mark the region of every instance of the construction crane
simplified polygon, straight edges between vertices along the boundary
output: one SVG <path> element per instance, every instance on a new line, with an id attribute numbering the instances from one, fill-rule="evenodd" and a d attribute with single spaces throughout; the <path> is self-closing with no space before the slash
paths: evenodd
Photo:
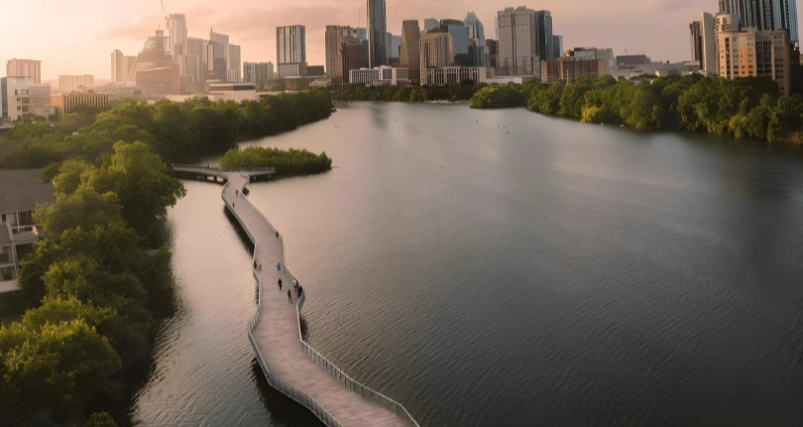
<path id="1" fill-rule="evenodd" d="M 161 0 L 160 1 L 163 11 L 164 16 L 167 21 L 168 17 L 168 13 L 167 15 L 166 10 L 164 5 L 164 1 L 162 0 Z"/>

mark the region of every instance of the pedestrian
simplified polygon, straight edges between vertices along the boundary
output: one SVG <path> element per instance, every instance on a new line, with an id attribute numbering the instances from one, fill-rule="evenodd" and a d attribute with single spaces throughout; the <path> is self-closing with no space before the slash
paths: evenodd
<path id="1" fill-rule="evenodd" d="M 261 271 L 262 269 L 262 267 L 261 263 L 259 263 L 258 270 Z"/>
<path id="2" fill-rule="evenodd" d="M 257 269 L 257 263 L 258 262 L 254 261 L 254 269 Z"/>
<path id="3" fill-rule="evenodd" d="M 303 289 L 303 288 L 299 286 L 296 289 L 297 293 L 297 297 L 301 298 L 300 297 L 302 293 Z"/>
<path id="4" fill-rule="evenodd" d="M 235 203 L 232 203 L 232 208 L 235 208 Z"/>
<path id="5" fill-rule="evenodd" d="M 281 262 L 277 263 L 277 270 L 280 271 L 281 271 L 281 263 L 279 263 Z"/>
<path id="6" fill-rule="evenodd" d="M 294 289 L 295 287 L 297 290 L 298 286 L 298 282 L 294 277 L 293 282 Z"/>
<path id="7" fill-rule="evenodd" d="M 278 239 L 279 235 L 278 231 L 276 231 L 276 232 L 276 236 Z"/>
<path id="8" fill-rule="evenodd" d="M 292 304 L 292 298 L 290 290 L 287 291 L 287 292 L 289 303 Z"/>
<path id="9" fill-rule="evenodd" d="M 240 191 L 236 189 L 235 192 L 235 196 L 238 197 L 239 192 Z"/>
<path id="10" fill-rule="evenodd" d="M 278 284 L 281 291 L 282 288 L 282 285 L 283 283 L 280 277 L 278 280 Z"/>

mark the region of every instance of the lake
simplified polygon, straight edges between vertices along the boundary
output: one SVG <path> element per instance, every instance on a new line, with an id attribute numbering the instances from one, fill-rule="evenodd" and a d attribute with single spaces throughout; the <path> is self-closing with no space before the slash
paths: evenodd
<path id="1" fill-rule="evenodd" d="M 476 111 L 464 105 L 365 103 L 338 104 L 338 111 L 329 119 L 289 133 L 243 144 L 325 151 L 334 161 L 331 173 L 251 184 L 249 198 L 284 235 L 289 265 L 308 293 L 303 311 L 311 345 L 352 376 L 404 404 L 422 426 L 666 426 L 801 425 L 803 415 L 803 150 L 764 143 L 677 133 L 641 133 L 541 116 L 522 110 Z M 263 384 L 244 330 L 255 305 L 248 248 L 223 210 L 219 185 L 186 181 L 188 196 L 170 211 L 180 310 L 161 329 L 153 373 L 133 403 L 134 418 L 142 425 L 316 425 L 307 414 Z"/>

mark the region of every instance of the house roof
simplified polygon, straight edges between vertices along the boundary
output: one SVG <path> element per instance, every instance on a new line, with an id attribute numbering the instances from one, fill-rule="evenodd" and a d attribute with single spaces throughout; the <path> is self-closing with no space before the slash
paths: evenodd
<path id="1" fill-rule="evenodd" d="M 0 170 L 0 188 L 11 187 L 36 184 L 40 180 L 43 169 L 24 169 L 22 170 Z"/>
<path id="2" fill-rule="evenodd" d="M 39 205 L 51 203 L 54 199 L 54 188 L 52 183 L 47 184 L 18 186 L 12 187 L 4 187 L 0 186 L 0 213 L 16 212 L 21 211 L 30 211 L 34 209 Z"/>

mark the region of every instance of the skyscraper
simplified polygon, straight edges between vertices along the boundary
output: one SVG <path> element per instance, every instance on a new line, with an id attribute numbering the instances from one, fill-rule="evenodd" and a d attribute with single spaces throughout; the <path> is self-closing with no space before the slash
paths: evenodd
<path id="1" fill-rule="evenodd" d="M 179 51 L 182 49 L 175 46 L 183 46 L 188 36 L 185 14 L 170 14 L 166 19 L 166 24 L 168 31 L 168 37 L 170 38 L 170 42 L 173 47 L 173 51 Z"/>
<path id="2" fill-rule="evenodd" d="M 387 59 L 386 38 L 387 31 L 386 22 L 386 5 L 385 0 L 367 0 L 367 5 L 368 17 L 367 24 L 369 56 L 369 68 L 375 68 L 388 63 Z"/>
<path id="3" fill-rule="evenodd" d="M 541 60 L 554 60 L 553 43 L 552 20 L 550 11 L 541 10 L 536 12 L 537 18 L 537 40 L 538 44 L 537 53 Z"/>
<path id="4" fill-rule="evenodd" d="M 419 41 L 419 65 L 421 70 L 428 68 L 436 68 L 448 66 L 454 62 L 454 50 L 453 39 L 449 33 L 439 28 L 435 28 L 422 35 Z"/>
<path id="5" fill-rule="evenodd" d="M 798 20 L 796 4 L 796 0 L 773 0 L 773 11 L 774 25 L 773 29 L 781 29 L 785 28 L 789 29 L 790 35 L 790 41 L 799 46 L 799 35 Z"/>
<path id="6" fill-rule="evenodd" d="M 454 54 L 454 62 L 464 66 L 470 66 L 469 55 L 469 45 L 468 28 L 464 25 L 462 21 L 455 19 L 441 19 L 439 28 L 449 33 L 452 38 Z"/>
<path id="7" fill-rule="evenodd" d="M 305 25 L 294 25 L 292 26 L 277 27 L 277 72 L 280 77 L 304 77 L 306 73 L 306 67 L 307 63 L 306 56 Z"/>
<path id="8" fill-rule="evenodd" d="M 368 64 L 368 60 L 363 40 L 350 36 L 345 36 L 341 34 L 337 39 L 337 43 L 339 47 L 333 70 L 334 72 L 333 83 L 349 82 L 350 70 L 358 70 L 362 68 L 367 68 Z"/>
<path id="9" fill-rule="evenodd" d="M 336 73 L 336 64 L 340 49 L 338 38 L 342 36 L 345 37 L 356 37 L 356 32 L 351 26 L 327 25 L 325 32 L 325 63 L 326 75 L 328 79 L 333 80 L 338 73 Z"/>
<path id="10" fill-rule="evenodd" d="M 112 83 L 119 84 L 125 84 L 127 80 L 128 70 L 126 66 L 126 62 L 125 57 L 119 49 L 115 49 L 111 55 L 111 77 Z"/>
<path id="11" fill-rule="evenodd" d="M 437 19 L 431 18 L 427 18 L 429 19 L 425 19 L 424 24 L 424 30 L 423 28 L 424 33 L 425 33 L 435 28 L 439 28 L 440 27 L 440 23 Z"/>
<path id="12" fill-rule="evenodd" d="M 533 76 L 540 75 L 540 68 L 539 57 L 537 53 L 537 16 L 535 11 L 522 6 L 515 9 L 511 7 L 499 12 L 497 20 L 498 30 L 498 49 L 497 68 L 499 76 Z"/>
<path id="13" fill-rule="evenodd" d="M 267 84 L 268 80 L 274 79 L 274 67 L 272 62 L 243 62 L 243 77 L 242 81 L 252 83 L 259 89 Z"/>
<path id="14" fill-rule="evenodd" d="M 559 35 L 553 35 L 553 56 L 556 60 L 557 59 L 563 56 L 563 36 Z"/>
<path id="15" fill-rule="evenodd" d="M 400 67 L 406 67 L 409 71 L 409 77 L 413 85 L 418 84 L 420 77 L 420 61 L 419 52 L 420 30 L 418 20 L 403 20 L 399 61 Z"/>
<path id="16" fill-rule="evenodd" d="M 701 55 L 701 63 L 700 65 L 706 76 L 715 76 L 717 72 L 717 59 L 715 30 L 716 24 L 715 18 L 709 13 L 702 13 L 700 22 L 701 26 L 701 42 L 702 46 Z"/>
<path id="17" fill-rule="evenodd" d="M 469 51 L 469 65 L 476 66 L 489 66 L 490 58 L 487 47 L 483 24 L 478 19 L 474 12 L 469 12 L 463 22 L 464 26 L 468 27 Z"/>
<path id="18" fill-rule="evenodd" d="M 690 53 L 691 53 L 690 57 L 692 61 L 699 61 L 702 67 L 703 50 L 702 35 L 702 26 L 700 21 L 694 21 L 689 25 L 690 33 Z"/>
<path id="19" fill-rule="evenodd" d="M 228 75 L 227 81 L 232 82 L 239 82 L 241 79 L 241 73 L 242 66 L 241 55 L 241 45 L 228 44 L 228 56 L 229 60 L 227 66 L 228 66 L 227 77 Z"/>
<path id="20" fill-rule="evenodd" d="M 222 50 L 224 55 L 224 59 L 226 64 L 226 70 L 229 66 L 229 36 L 225 34 L 219 33 L 215 33 L 210 26 L 209 40 L 214 42 L 218 45 L 222 46 Z"/>
<path id="21" fill-rule="evenodd" d="M 41 60 L 19 59 L 13 58 L 15 59 L 8 60 L 6 66 L 6 77 L 29 77 L 33 78 L 33 84 L 41 84 Z"/>

